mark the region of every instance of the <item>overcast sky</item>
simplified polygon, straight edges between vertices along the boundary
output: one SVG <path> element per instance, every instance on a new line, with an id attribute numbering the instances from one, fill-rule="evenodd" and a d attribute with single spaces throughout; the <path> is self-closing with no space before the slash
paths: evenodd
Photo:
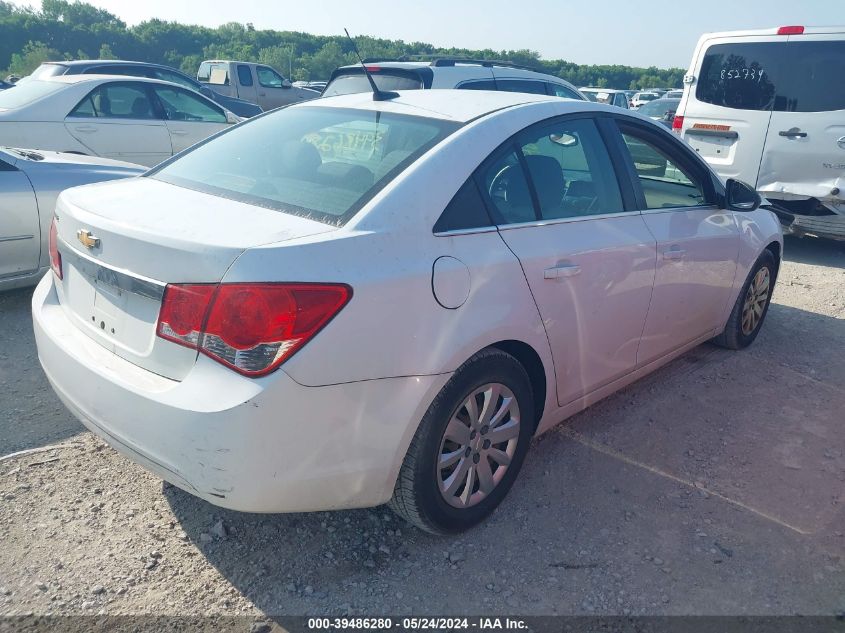
<path id="1" fill-rule="evenodd" d="M 430 0 L 411 2 L 400 0 L 372 0 L 357 2 L 350 0 L 86 0 L 113 13 L 131 25 L 151 18 L 213 26 L 232 21 L 253 23 L 257 29 L 291 30 L 326 35 L 341 34 L 346 26 L 351 33 L 476 49 L 533 49 L 549 60 L 559 58 L 582 64 L 620 64 L 636 66 L 687 67 L 697 38 L 704 32 L 768 27 L 791 24 L 822 25 L 845 23 L 845 0 Z M 40 0 L 27 2 L 38 9 Z"/>

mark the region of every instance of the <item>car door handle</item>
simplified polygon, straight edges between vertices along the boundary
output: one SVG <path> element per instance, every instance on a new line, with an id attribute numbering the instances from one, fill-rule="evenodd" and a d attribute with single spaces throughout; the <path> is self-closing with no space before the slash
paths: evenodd
<path id="1" fill-rule="evenodd" d="M 686 252 L 686 251 L 681 249 L 675 248 L 671 249 L 663 252 L 663 258 L 666 260 L 682 260 Z"/>
<path id="2" fill-rule="evenodd" d="M 97 128 L 94 126 L 75 126 L 74 129 L 79 132 L 86 133 L 93 133 L 97 131 Z"/>
<path id="3" fill-rule="evenodd" d="M 560 264 L 553 267 L 548 268 L 544 270 L 544 279 L 554 279 L 566 277 L 572 277 L 581 273 L 581 268 L 579 265 L 571 264 Z"/>
<path id="4" fill-rule="evenodd" d="M 783 137 L 792 138 L 804 138 L 809 135 L 805 132 L 804 132 L 797 128 L 790 128 L 792 129 L 779 131 L 779 136 Z"/>

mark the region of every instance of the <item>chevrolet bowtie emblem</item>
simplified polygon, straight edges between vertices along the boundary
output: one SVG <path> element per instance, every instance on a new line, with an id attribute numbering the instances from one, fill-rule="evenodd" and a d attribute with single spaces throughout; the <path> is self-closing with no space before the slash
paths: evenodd
<path id="1" fill-rule="evenodd" d="M 78 230 L 76 235 L 79 242 L 83 244 L 86 248 L 91 249 L 95 248 L 100 246 L 100 239 L 96 237 L 89 231 L 85 229 Z"/>

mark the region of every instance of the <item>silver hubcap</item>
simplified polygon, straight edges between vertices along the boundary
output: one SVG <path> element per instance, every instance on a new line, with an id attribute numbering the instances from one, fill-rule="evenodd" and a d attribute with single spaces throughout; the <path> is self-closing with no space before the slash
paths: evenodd
<path id="1" fill-rule="evenodd" d="M 770 275 L 767 267 L 763 267 L 757 272 L 748 288 L 743 306 L 741 326 L 743 335 L 750 335 L 755 329 L 762 318 L 769 294 L 770 282 Z"/>
<path id="2" fill-rule="evenodd" d="M 447 426 L 440 444 L 437 467 L 437 480 L 439 489 L 445 501 L 456 508 L 465 508 L 477 504 L 490 494 L 503 478 L 514 456 L 520 432 L 520 415 L 518 403 L 512 392 L 504 384 L 490 383 L 475 389 L 457 409 Z"/>

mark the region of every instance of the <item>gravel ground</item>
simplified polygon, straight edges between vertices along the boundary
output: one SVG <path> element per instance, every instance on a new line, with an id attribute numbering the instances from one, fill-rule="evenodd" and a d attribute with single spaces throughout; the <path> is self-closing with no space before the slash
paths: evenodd
<path id="1" fill-rule="evenodd" d="M 250 515 L 218 509 L 154 478 L 82 430 L 57 401 L 44 380 L 35 357 L 28 315 L 28 290 L 0 295 L 0 454 L 60 442 L 60 448 L 0 460 L 0 615 L 57 613 L 274 615 L 337 614 L 822 614 L 845 613 L 845 319 L 845 249 L 835 242 L 790 240 L 773 304 L 761 335 L 751 349 L 738 353 L 704 345 L 536 440 L 511 495 L 487 523 L 458 538 L 437 538 L 419 532 L 384 509 L 292 515 Z"/>

